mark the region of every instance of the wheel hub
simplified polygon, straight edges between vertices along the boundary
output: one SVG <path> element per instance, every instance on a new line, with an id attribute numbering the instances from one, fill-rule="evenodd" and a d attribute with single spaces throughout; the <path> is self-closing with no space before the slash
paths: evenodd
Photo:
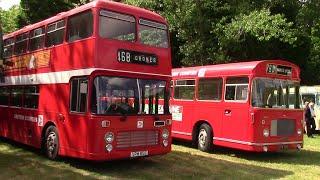
<path id="1" fill-rule="evenodd" d="M 207 132 L 203 129 L 201 129 L 199 133 L 198 142 L 199 140 L 199 145 L 202 147 L 204 147 L 206 142 L 207 136 Z"/>

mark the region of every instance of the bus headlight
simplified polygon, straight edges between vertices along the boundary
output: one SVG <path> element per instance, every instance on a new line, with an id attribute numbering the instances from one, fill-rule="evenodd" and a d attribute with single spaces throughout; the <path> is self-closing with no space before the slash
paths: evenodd
<path id="1" fill-rule="evenodd" d="M 163 129 L 162 134 L 162 138 L 164 139 L 168 139 L 169 135 L 169 131 L 167 129 Z"/>
<path id="2" fill-rule="evenodd" d="M 114 134 L 111 132 L 107 132 L 109 133 L 106 133 L 104 138 L 107 143 L 112 143 L 114 139 Z"/>
<path id="3" fill-rule="evenodd" d="M 263 131 L 263 135 L 266 137 L 269 137 L 269 129 L 264 129 Z"/>
<path id="4" fill-rule="evenodd" d="M 109 152 L 111 152 L 113 150 L 113 146 L 111 144 L 107 144 L 106 146 L 106 150 Z"/>
<path id="5" fill-rule="evenodd" d="M 297 133 L 300 137 L 302 135 L 302 131 L 303 130 L 299 129 L 298 128 Z"/>

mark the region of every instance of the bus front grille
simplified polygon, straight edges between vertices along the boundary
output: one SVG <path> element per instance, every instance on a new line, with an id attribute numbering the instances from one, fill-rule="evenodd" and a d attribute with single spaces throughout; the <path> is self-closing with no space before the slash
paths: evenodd
<path id="1" fill-rule="evenodd" d="M 157 145 L 159 141 L 158 142 L 159 135 L 158 131 L 153 130 L 150 130 L 146 131 L 133 131 L 119 132 L 117 136 L 116 137 L 116 147 L 119 148 L 139 147 L 144 146 L 150 146 Z"/>
<path id="2" fill-rule="evenodd" d="M 271 131 L 270 135 L 273 136 L 290 136 L 295 134 L 295 120 L 289 119 L 281 119 L 277 120 L 272 120 L 271 123 Z"/>

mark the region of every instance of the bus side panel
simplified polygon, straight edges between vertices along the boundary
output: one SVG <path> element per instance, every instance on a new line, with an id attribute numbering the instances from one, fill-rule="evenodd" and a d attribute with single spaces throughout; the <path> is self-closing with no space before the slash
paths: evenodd
<path id="1" fill-rule="evenodd" d="M 194 104 L 196 104 L 197 108 L 194 109 L 195 119 L 194 117 L 193 125 L 194 125 L 199 121 L 207 121 L 212 128 L 213 132 L 213 136 L 217 136 L 220 137 L 222 136 L 221 132 L 223 116 L 223 109 L 220 104 L 222 103 L 220 102 L 200 101 Z"/>
<path id="2" fill-rule="evenodd" d="M 194 102 L 193 100 L 187 101 L 175 100 L 171 100 L 172 104 L 171 108 L 173 112 L 172 113 L 172 120 L 173 137 L 182 139 L 191 140 L 192 140 L 192 133 L 194 118 L 195 110 L 194 106 Z"/>
<path id="3" fill-rule="evenodd" d="M 9 138 L 11 138 L 16 141 L 26 144 L 27 143 L 26 130 L 24 118 L 24 110 L 20 107 L 11 107 L 10 110 L 9 125 L 8 123 L 10 133 Z"/>
<path id="4" fill-rule="evenodd" d="M 51 63 L 51 69 L 55 71 L 63 71 L 70 70 L 70 66 L 73 69 L 81 69 L 93 67 L 94 61 L 93 62 L 94 54 L 94 50 L 95 38 L 90 39 L 77 41 L 56 47 L 52 49 L 51 54 L 51 61 L 54 63 Z"/>
<path id="5" fill-rule="evenodd" d="M 9 114 L 9 108 L 4 106 L 1 106 L 0 109 L 0 115 L 1 113 L 0 120 L 0 136 L 8 137 L 8 130 Z"/>
<path id="6" fill-rule="evenodd" d="M 67 125 L 69 120 L 67 117 L 69 104 L 69 84 L 55 84 L 51 85 L 45 85 L 41 88 L 40 101 L 40 110 L 44 115 L 44 127 L 48 121 L 52 122 L 56 125 L 59 134 L 60 152 L 63 155 L 68 155 L 66 150 L 70 147 L 74 140 L 72 135 L 78 135 L 78 129 L 74 129 L 70 127 L 66 127 L 66 123 Z M 73 131 L 72 133 L 69 131 Z M 77 139 L 79 138 L 74 138 Z"/>
<path id="7" fill-rule="evenodd" d="M 223 106 L 224 107 L 223 111 L 224 115 L 222 126 L 223 136 L 227 141 L 231 141 L 235 140 L 246 141 L 248 140 L 248 135 L 247 137 L 248 132 L 249 120 L 249 104 L 247 103 L 231 102 L 225 102 Z"/>

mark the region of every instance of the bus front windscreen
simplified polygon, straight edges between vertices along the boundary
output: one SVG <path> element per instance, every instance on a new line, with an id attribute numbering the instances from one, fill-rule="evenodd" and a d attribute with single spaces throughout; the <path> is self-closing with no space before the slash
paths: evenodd
<path id="1" fill-rule="evenodd" d="M 101 76 L 95 78 L 92 91 L 91 110 L 93 114 L 104 115 L 127 115 L 150 114 L 169 114 L 168 92 L 166 92 L 166 82 L 161 80 L 152 80 L 131 78 L 117 77 L 113 77 Z"/>
<path id="2" fill-rule="evenodd" d="M 298 109 L 300 108 L 299 87 L 299 83 L 294 81 L 275 79 L 261 78 L 257 78 L 253 80 L 252 89 L 252 106 L 254 107 L 269 108 L 281 108 Z"/>

